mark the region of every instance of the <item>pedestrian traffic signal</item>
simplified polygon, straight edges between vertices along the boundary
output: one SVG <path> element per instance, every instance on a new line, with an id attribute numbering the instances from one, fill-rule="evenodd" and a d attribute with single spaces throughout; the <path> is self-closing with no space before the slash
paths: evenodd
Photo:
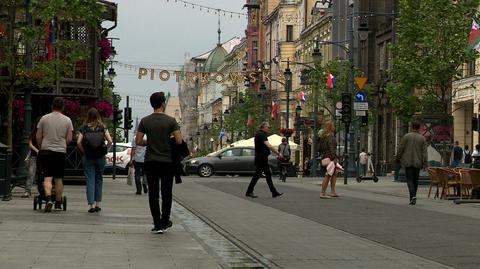
<path id="1" fill-rule="evenodd" d="M 342 122 L 346 123 L 350 123 L 352 118 L 352 94 L 347 92 L 343 93 L 342 94 L 341 100 L 342 104 L 342 108 L 341 110 L 342 118 Z"/>
<path id="2" fill-rule="evenodd" d="M 132 111 L 131 107 L 125 107 L 124 110 L 124 129 L 127 130 L 131 130 L 133 128 Z"/>
<path id="3" fill-rule="evenodd" d="M 122 120 L 122 114 L 123 114 L 121 110 L 117 107 L 119 106 L 114 106 L 113 115 L 113 119 L 114 125 L 115 123 L 118 127 L 119 126 Z"/>

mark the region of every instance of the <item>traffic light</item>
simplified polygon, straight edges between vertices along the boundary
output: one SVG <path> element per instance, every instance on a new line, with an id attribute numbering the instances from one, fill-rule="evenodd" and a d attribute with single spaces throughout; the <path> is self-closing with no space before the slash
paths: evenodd
<path id="1" fill-rule="evenodd" d="M 352 94 L 347 92 L 343 93 L 342 94 L 341 100 L 342 104 L 342 108 L 341 110 L 342 118 L 342 122 L 346 123 L 350 123 L 352 118 Z"/>
<path id="2" fill-rule="evenodd" d="M 125 107 L 124 110 L 124 129 L 127 130 L 131 130 L 133 128 L 132 111 L 131 107 Z"/>
<path id="3" fill-rule="evenodd" d="M 361 117 L 361 126 L 368 126 L 368 120 L 369 118 L 368 113 L 367 111 L 366 115 Z"/>
<path id="4" fill-rule="evenodd" d="M 118 105 L 115 105 L 113 111 L 113 121 L 115 125 L 119 126 L 122 120 L 122 112 L 118 107 Z"/>

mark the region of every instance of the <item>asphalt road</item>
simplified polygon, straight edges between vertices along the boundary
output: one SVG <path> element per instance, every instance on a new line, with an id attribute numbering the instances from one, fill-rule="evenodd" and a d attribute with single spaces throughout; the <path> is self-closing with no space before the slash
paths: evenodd
<path id="1" fill-rule="evenodd" d="M 264 182 L 257 184 L 255 192 L 261 198 L 253 199 L 244 196 L 246 184 L 237 180 L 197 182 L 203 186 L 220 191 L 294 215 L 355 235 L 360 237 L 434 261 L 457 268 L 480 268 L 480 244 L 478 240 L 480 233 L 480 218 L 457 215 L 428 210 L 418 206 L 408 206 L 405 199 L 405 205 L 399 205 L 346 196 L 336 199 L 320 200 L 318 190 L 284 185 L 277 187 L 286 194 L 279 199 L 272 199 Z"/>

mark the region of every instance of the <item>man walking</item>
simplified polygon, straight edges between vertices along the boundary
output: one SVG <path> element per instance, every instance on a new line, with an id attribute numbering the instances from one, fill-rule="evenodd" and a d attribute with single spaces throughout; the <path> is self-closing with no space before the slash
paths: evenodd
<path id="1" fill-rule="evenodd" d="M 288 169 L 290 165 L 290 159 L 291 153 L 290 146 L 288 142 L 287 138 L 283 137 L 281 141 L 283 142 L 278 146 L 279 157 L 278 155 L 278 165 L 280 174 L 280 178 L 279 179 L 285 183 L 286 179 L 288 173 Z"/>
<path id="2" fill-rule="evenodd" d="M 132 142 L 131 157 L 131 161 L 129 162 L 133 163 L 133 165 L 135 173 L 134 174 L 136 190 L 136 195 L 141 195 L 142 191 L 142 185 L 144 194 L 148 193 L 147 181 L 145 176 L 144 169 L 144 160 L 146 147 L 144 146 L 136 145 L 135 140 L 135 138 Z"/>
<path id="3" fill-rule="evenodd" d="M 455 145 L 453 149 L 453 157 L 452 166 L 453 168 L 457 167 L 462 163 L 463 155 L 463 149 L 459 146 L 459 142 L 457 141 L 456 140 L 454 145 Z"/>
<path id="4" fill-rule="evenodd" d="M 424 137 L 419 133 L 420 124 L 416 122 L 412 122 L 411 125 L 412 131 L 404 135 L 401 141 L 400 146 L 397 153 L 397 162 L 400 162 L 405 169 L 406 180 L 409 191 L 410 197 L 410 205 L 416 205 L 416 195 L 418 187 L 419 173 L 420 169 L 427 166 L 428 157 L 427 148 L 427 144 Z"/>
<path id="5" fill-rule="evenodd" d="M 144 166 L 148 184 L 149 204 L 154 226 L 151 232 L 157 234 L 162 234 L 173 224 L 170 220 L 170 215 L 172 203 L 172 195 L 174 172 L 174 168 L 172 160 L 172 148 L 169 141 L 171 135 L 174 135 L 176 145 L 181 144 L 183 139 L 181 134 L 179 125 L 174 118 L 165 114 L 165 94 L 162 92 L 155 92 L 150 97 L 150 103 L 154 111 L 151 115 L 145 117 L 141 120 L 136 134 L 135 141 L 137 146 L 146 146 L 145 160 Z M 162 206 L 162 210 L 160 213 L 159 198 L 159 192 L 161 188 Z M 144 140 L 145 134 L 149 140 Z"/>
<path id="6" fill-rule="evenodd" d="M 255 158 L 254 160 L 256 168 L 255 174 L 252 178 L 247 190 L 246 195 L 248 197 L 255 198 L 259 197 L 253 193 L 256 183 L 263 173 L 265 174 L 266 180 L 273 197 L 274 198 L 282 195 L 284 193 L 279 193 L 275 188 L 272 181 L 271 174 L 268 163 L 268 156 L 272 151 L 279 157 L 279 153 L 268 141 L 268 131 L 270 127 L 269 122 L 263 122 L 260 126 L 260 130 L 256 134 L 254 139 L 255 149 Z"/>
<path id="7" fill-rule="evenodd" d="M 36 139 L 40 149 L 38 157 L 40 161 L 43 172 L 44 180 L 43 184 L 45 192 L 45 197 L 47 202 L 45 208 L 45 212 L 51 212 L 53 204 L 51 200 L 52 186 L 52 180 L 54 180 L 55 186 L 55 209 L 60 209 L 62 202 L 63 184 L 62 180 L 64 176 L 65 162 L 66 158 L 67 146 L 72 140 L 72 134 L 73 126 L 70 118 L 62 114 L 64 106 L 64 100 L 60 97 L 55 97 L 52 103 L 52 112 L 43 116 L 38 122 L 37 127 Z"/>

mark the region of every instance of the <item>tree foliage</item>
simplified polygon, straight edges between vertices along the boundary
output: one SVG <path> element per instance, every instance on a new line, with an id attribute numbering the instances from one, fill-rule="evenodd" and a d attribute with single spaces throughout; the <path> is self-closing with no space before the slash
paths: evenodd
<path id="1" fill-rule="evenodd" d="M 395 43 L 391 47 L 393 55 L 393 64 L 391 70 L 392 81 L 388 84 L 387 91 L 392 105 L 396 110 L 397 114 L 404 119 L 409 119 L 414 113 L 443 114 L 449 114 L 451 99 L 455 92 L 451 87 L 452 81 L 460 76 L 461 69 L 458 68 L 463 63 L 474 59 L 474 53 L 466 51 L 472 19 L 480 2 L 479 0 L 464 0 L 460 1 L 442 0 L 400 0 L 400 15 L 396 22 L 397 33 Z"/>
<path id="2" fill-rule="evenodd" d="M 24 88 L 33 86 L 38 87 L 52 87 L 56 81 L 66 77 L 71 77 L 74 71 L 74 67 L 77 62 L 88 58 L 92 53 L 89 41 L 81 40 L 75 30 L 82 27 L 96 29 L 100 24 L 103 9 L 97 0 L 71 0 L 67 1 L 61 0 L 4 0 L 0 5 L 0 13 L 6 14 L 5 18 L 0 18 L 6 26 L 6 35 L 0 36 L 0 69 L 4 77 L 0 81 L 0 93 L 4 94 L 8 101 L 8 116 L 7 145 L 12 146 L 12 103 L 16 93 L 23 92 Z M 53 19 L 55 22 L 54 43 L 52 44 L 55 56 L 50 59 L 46 58 L 46 39 L 48 35 L 47 26 Z M 25 11 L 28 3 L 28 13 Z"/>

